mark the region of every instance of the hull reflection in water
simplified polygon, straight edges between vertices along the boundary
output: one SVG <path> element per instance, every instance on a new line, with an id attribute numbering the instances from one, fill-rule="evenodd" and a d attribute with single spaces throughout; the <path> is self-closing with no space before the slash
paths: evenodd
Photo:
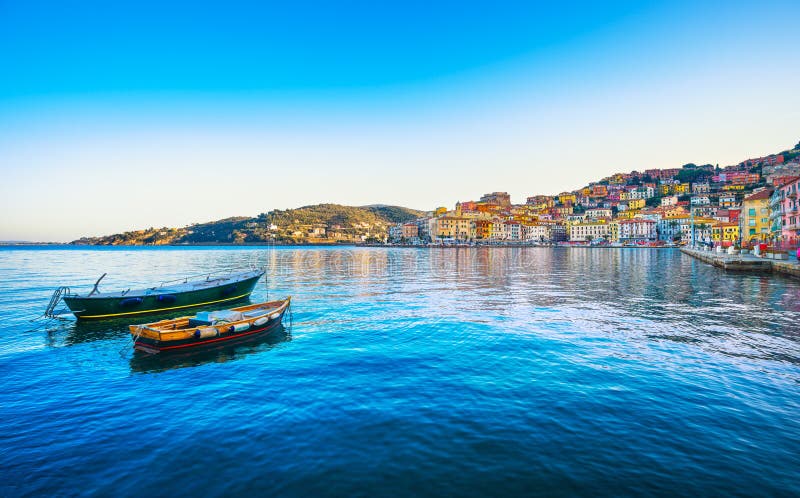
<path id="1" fill-rule="evenodd" d="M 242 338 L 234 342 L 222 343 L 218 346 L 207 346 L 202 349 L 167 355 L 153 355 L 136 351 L 130 361 L 130 368 L 132 373 L 155 373 L 175 369 L 198 366 L 211 363 L 223 363 L 235 361 L 255 354 L 273 349 L 283 343 L 291 342 L 291 327 L 287 328 L 280 325 L 268 334 Z"/>

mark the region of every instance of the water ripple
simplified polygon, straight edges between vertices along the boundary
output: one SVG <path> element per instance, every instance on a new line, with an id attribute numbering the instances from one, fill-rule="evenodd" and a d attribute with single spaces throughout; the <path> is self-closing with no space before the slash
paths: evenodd
<path id="1" fill-rule="evenodd" d="M 2 320 L 0 339 L 0 416 L 9 422 L 0 431 L 0 491 L 5 497 L 27 494 L 67 495 L 268 494 L 295 495 L 572 495 L 576 494 L 723 495 L 798 495 L 800 427 L 800 282 L 787 278 L 726 273 L 669 250 L 508 248 L 433 250 L 356 248 L 98 248 L 0 249 Z M 257 287 L 253 300 L 293 295 L 293 325 L 260 340 L 170 357 L 132 356 L 126 320 L 89 323 L 30 324 L 59 284 L 87 290 L 101 273 L 109 272 L 104 288 L 128 288 L 219 268 L 251 265 L 268 268 L 268 284 Z"/>

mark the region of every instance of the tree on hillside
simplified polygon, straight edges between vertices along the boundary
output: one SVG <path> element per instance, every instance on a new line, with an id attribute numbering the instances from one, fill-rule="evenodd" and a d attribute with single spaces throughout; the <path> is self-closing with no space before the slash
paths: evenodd
<path id="1" fill-rule="evenodd" d="M 646 202 L 646 206 L 651 207 L 656 207 L 660 205 L 661 203 L 661 197 L 659 196 L 655 196 L 657 197 L 652 197 L 647 199 Z"/>
<path id="2" fill-rule="evenodd" d="M 683 170 L 682 168 L 675 177 L 679 181 L 682 183 L 692 183 L 696 182 L 698 178 L 705 173 L 701 170 L 692 168 L 688 168 L 687 169 L 685 165 Z"/>

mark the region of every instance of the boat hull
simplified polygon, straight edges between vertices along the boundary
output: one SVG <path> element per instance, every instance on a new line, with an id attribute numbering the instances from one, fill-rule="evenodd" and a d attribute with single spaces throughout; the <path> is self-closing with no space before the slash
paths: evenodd
<path id="1" fill-rule="evenodd" d="M 286 309 L 282 309 L 275 318 L 270 318 L 266 323 L 261 326 L 238 332 L 233 330 L 221 333 L 217 336 L 205 338 L 194 338 L 166 341 L 160 341 L 152 338 L 140 336 L 134 340 L 134 350 L 150 354 L 160 354 L 184 352 L 218 345 L 231 343 L 239 340 L 253 338 L 268 334 L 275 330 L 281 325 L 285 310 Z"/>
<path id="2" fill-rule="evenodd" d="M 63 300 L 67 306 L 78 319 L 87 320 L 107 319 L 118 317 L 130 317 L 222 303 L 234 302 L 249 297 L 262 274 L 258 274 L 252 277 L 221 286 L 168 294 L 157 294 L 134 297 L 87 297 L 65 296 Z"/>

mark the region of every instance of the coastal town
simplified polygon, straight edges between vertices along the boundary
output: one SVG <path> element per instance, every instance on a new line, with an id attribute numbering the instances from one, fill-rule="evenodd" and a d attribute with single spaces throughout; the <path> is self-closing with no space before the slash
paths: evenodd
<path id="1" fill-rule="evenodd" d="M 426 211 L 388 205 L 350 206 L 323 204 L 266 212 L 254 217 L 235 217 L 177 228 L 151 228 L 97 237 L 84 237 L 71 243 L 77 245 L 231 245 L 246 244 L 327 245 L 353 244 L 426 246 L 473 245 L 555 245 L 663 247 L 672 246 L 734 247 L 739 249 L 765 243 L 773 250 L 784 251 L 795 249 L 800 239 L 800 214 L 797 197 L 800 186 L 800 147 L 799 143 L 791 149 L 726 166 L 686 164 L 677 168 L 634 171 L 613 174 L 573 191 L 566 191 L 553 195 L 530 195 L 521 203 L 514 203 L 506 191 L 486 193 L 477 199 L 459 201 L 452 208 L 442 207 Z"/>
<path id="2" fill-rule="evenodd" d="M 460 201 L 451 209 L 440 207 L 422 217 L 388 227 L 388 242 L 396 244 L 562 244 L 660 246 L 668 245 L 741 246 L 764 244 L 779 248 L 796 248 L 800 234 L 800 209 L 798 205 L 798 190 L 800 186 L 800 142 L 793 149 L 780 153 L 746 160 L 734 165 L 724 166 L 686 164 L 680 168 L 643 170 L 614 174 L 574 191 L 567 191 L 554 195 L 532 195 L 520 204 L 513 203 L 507 192 L 489 192 L 476 200 Z"/>

